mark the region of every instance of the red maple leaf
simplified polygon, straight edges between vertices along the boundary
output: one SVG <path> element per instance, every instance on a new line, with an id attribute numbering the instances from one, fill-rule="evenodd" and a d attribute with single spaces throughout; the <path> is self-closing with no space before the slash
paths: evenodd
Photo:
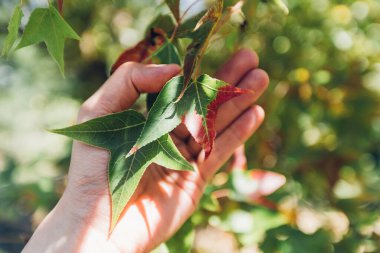
<path id="1" fill-rule="evenodd" d="M 122 53 L 114 64 L 111 69 L 111 74 L 124 63 L 129 62 L 143 62 L 151 55 L 161 46 L 164 44 L 166 35 L 162 29 L 156 28 L 152 28 L 148 36 L 140 42 L 134 47 L 126 50 Z"/>
<path id="2" fill-rule="evenodd" d="M 220 88 L 217 95 L 216 99 L 209 104 L 207 108 L 207 113 L 205 117 L 195 112 L 189 113 L 184 116 L 183 122 L 186 126 L 188 130 L 197 143 L 201 145 L 201 146 L 205 152 L 205 158 L 207 159 L 213 149 L 214 141 L 216 137 L 216 133 L 215 124 L 218 110 L 219 106 L 235 97 L 252 92 L 253 91 L 249 90 L 241 89 L 231 85 L 227 85 Z"/>

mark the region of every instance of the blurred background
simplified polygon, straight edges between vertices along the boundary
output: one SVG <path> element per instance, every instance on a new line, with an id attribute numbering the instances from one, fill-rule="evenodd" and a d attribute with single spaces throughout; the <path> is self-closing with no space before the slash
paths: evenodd
<path id="1" fill-rule="evenodd" d="M 259 102 L 267 112 L 265 123 L 247 144 L 245 149 L 249 170 L 245 172 L 222 170 L 212 181 L 198 210 L 172 239 L 160 247 L 157 252 L 235 253 L 276 252 L 292 253 L 305 252 L 380 252 L 380 2 L 376 0 L 287 0 L 290 14 L 286 15 L 270 1 L 248 1 L 243 10 L 245 20 L 241 14 L 234 15 L 215 38 L 203 61 L 203 71 L 210 74 L 240 46 L 252 48 L 259 54 L 262 68 L 271 76 L 270 88 Z M 106 80 L 110 67 L 121 52 L 141 40 L 148 26 L 157 14 L 170 12 L 161 0 L 65 0 L 65 18 L 82 38 L 80 42 L 68 40 L 65 51 L 66 78 L 62 77 L 56 64 L 49 56 L 44 45 L 33 46 L 17 51 L 8 60 L 0 57 L 0 253 L 19 252 L 36 227 L 58 200 L 64 189 L 71 151 L 71 140 L 48 133 L 46 129 L 67 126 L 74 123 L 79 106 Z M 2 47 L 11 13 L 18 0 L 0 0 L 0 48 Z M 25 25 L 32 10 L 37 7 L 47 5 L 45 0 L 28 0 L 23 8 Z M 262 189 L 262 175 L 266 175 L 272 183 L 278 181 L 272 190 Z M 279 188 L 284 183 L 280 174 L 286 177 L 286 183 Z M 232 4 L 238 1 L 229 0 L 225 4 Z"/>

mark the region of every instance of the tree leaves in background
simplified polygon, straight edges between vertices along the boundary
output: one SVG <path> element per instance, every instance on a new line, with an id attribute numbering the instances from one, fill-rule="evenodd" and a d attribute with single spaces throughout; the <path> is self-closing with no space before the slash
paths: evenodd
<path id="1" fill-rule="evenodd" d="M 194 244 L 195 236 L 195 232 L 194 227 L 190 219 L 189 218 L 175 234 L 172 238 L 167 241 L 166 244 L 170 250 L 168 251 L 171 253 L 187 253 L 191 252 L 192 247 Z M 182 243 L 177 243 L 180 242 Z"/>
<path id="2" fill-rule="evenodd" d="M 23 17 L 23 13 L 20 5 L 17 5 L 14 10 L 8 26 L 8 34 L 5 40 L 2 52 L 2 56 L 3 55 L 7 57 L 9 54 L 16 40 L 18 35 L 18 31 L 20 26 L 22 17 Z"/>
<path id="3" fill-rule="evenodd" d="M 289 15 L 289 10 L 287 6 L 284 2 L 283 0 L 272 0 L 272 2 L 278 6 L 283 12 L 283 13 L 287 15 L 288 13 Z"/>
<path id="4" fill-rule="evenodd" d="M 180 0 L 165 0 L 166 3 L 170 9 L 174 16 L 177 21 L 178 22 L 179 22 L 181 18 L 180 15 Z"/>
<path id="5" fill-rule="evenodd" d="M 170 169 L 179 170 L 193 170 L 192 165 L 187 162 L 182 156 L 174 144 L 169 135 L 164 135 L 144 147 L 126 158 L 126 156 L 138 138 L 143 128 L 145 121 L 144 117 L 140 114 L 130 110 L 94 119 L 78 125 L 62 129 L 51 131 L 55 133 L 61 134 L 91 145 L 105 149 L 110 150 L 110 160 L 108 168 L 109 184 L 112 201 L 112 218 L 110 231 L 112 232 L 122 212 L 130 198 L 135 191 L 145 171 L 150 164 L 155 163 Z"/>
<path id="6" fill-rule="evenodd" d="M 156 28 L 152 28 L 149 35 L 135 46 L 136 47 L 126 49 L 119 57 L 114 64 L 111 69 L 111 74 L 124 63 L 129 62 L 143 62 L 149 57 L 161 46 L 165 43 L 166 39 L 165 33 L 162 29 Z"/>
<path id="7" fill-rule="evenodd" d="M 280 252 L 285 253 L 298 253 L 305 252 L 305 248 L 309 253 L 318 253 L 322 252 L 326 253 L 330 253 L 334 252 L 331 240 L 329 235 L 326 231 L 320 230 L 311 235 L 305 234 L 297 229 L 293 228 L 288 225 L 284 225 L 279 227 L 268 230 L 266 234 L 265 240 L 261 243 L 260 248 L 264 253 Z"/>
<path id="8" fill-rule="evenodd" d="M 150 111 L 145 125 L 143 130 L 133 149 L 135 151 L 143 147 L 153 141 L 170 132 L 183 121 L 196 141 L 202 145 L 206 153 L 206 157 L 210 154 L 216 134 L 215 131 L 215 122 L 218 106 L 232 98 L 248 92 L 230 85 L 222 81 L 213 78 L 207 75 L 202 75 L 195 81 L 190 84 L 186 90 L 182 99 L 178 101 L 176 101 L 183 89 L 184 85 L 184 77 L 176 77 L 170 80 L 164 87 L 157 98 Z"/>
<path id="9" fill-rule="evenodd" d="M 20 42 L 16 48 L 19 49 L 36 43 L 45 42 L 45 43 L 50 54 L 55 60 L 59 66 L 62 74 L 64 74 L 64 60 L 63 55 L 65 38 L 70 38 L 74 39 L 79 40 L 80 38 L 72 28 L 71 28 L 54 7 L 51 6 L 47 8 L 38 8 L 33 11 L 30 18 Z"/>

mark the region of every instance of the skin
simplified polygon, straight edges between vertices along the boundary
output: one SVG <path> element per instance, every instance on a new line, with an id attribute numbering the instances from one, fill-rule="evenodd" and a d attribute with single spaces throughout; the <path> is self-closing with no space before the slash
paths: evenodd
<path id="1" fill-rule="evenodd" d="M 258 68 L 258 56 L 248 49 L 243 49 L 238 52 L 216 72 L 216 77 L 241 88 L 250 89 L 255 92 L 235 98 L 220 106 L 216 124 L 217 132 L 214 149 L 206 161 L 199 145 L 192 139 L 184 126 L 179 126 L 172 134 L 173 139 L 184 156 L 193 162 L 195 172 L 180 172 L 153 165 L 146 171 L 138 188 L 123 213 L 113 232 L 109 236 L 110 214 L 110 199 L 107 178 L 107 167 L 109 156 L 107 151 L 74 141 L 67 188 L 56 206 L 38 227 L 23 252 L 116 252 L 148 252 L 172 236 L 195 210 L 207 183 L 218 170 L 243 143 L 256 131 L 263 121 L 265 113 L 261 107 L 253 105 L 267 87 L 269 81 L 266 73 Z M 176 65 L 143 65 L 136 63 L 126 63 L 118 69 L 100 89 L 82 105 L 78 118 L 79 123 L 107 114 L 122 111 L 132 106 L 141 93 L 158 92 L 168 80 L 180 73 L 180 67 Z"/>

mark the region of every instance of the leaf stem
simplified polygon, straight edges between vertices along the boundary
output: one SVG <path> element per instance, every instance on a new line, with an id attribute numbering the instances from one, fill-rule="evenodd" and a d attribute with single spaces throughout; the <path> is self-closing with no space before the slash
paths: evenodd
<path id="1" fill-rule="evenodd" d="M 199 2 L 201 1 L 199 0 L 197 0 L 193 2 L 184 12 L 179 18 L 175 27 L 171 36 L 170 41 L 173 42 L 178 31 L 180 26 L 181 25 L 184 18 L 191 9 L 192 8 Z"/>

